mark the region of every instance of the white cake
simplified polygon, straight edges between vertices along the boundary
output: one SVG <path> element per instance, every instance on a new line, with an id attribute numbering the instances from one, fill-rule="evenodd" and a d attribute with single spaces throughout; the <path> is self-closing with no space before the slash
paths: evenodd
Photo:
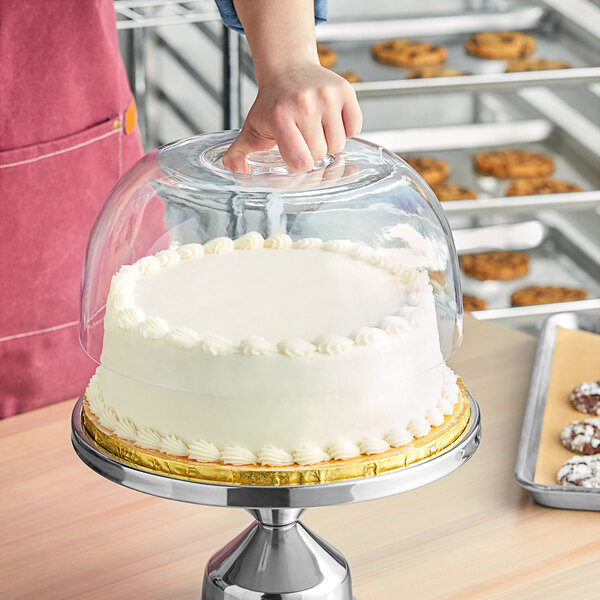
<path id="1" fill-rule="evenodd" d="M 91 409 L 104 427 L 141 447 L 200 461 L 231 464 L 304 465 L 382 452 L 422 436 L 452 413 L 458 397 L 456 377 L 444 364 L 439 345 L 433 294 L 427 272 L 408 268 L 391 257 L 378 255 L 372 248 L 341 240 L 302 239 L 294 242 L 284 233 L 265 239 L 253 231 L 236 240 L 217 238 L 203 245 L 188 244 L 140 259 L 135 264 L 122 267 L 112 280 L 107 303 L 101 364 L 85 393 Z"/>

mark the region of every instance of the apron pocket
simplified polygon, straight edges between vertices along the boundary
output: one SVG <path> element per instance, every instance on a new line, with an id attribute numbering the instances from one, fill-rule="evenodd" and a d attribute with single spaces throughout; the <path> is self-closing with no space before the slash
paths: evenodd
<path id="1" fill-rule="evenodd" d="M 25 410 L 33 405 L 65 398 L 82 385 L 91 368 L 76 340 L 81 269 L 90 229 L 106 194 L 122 172 L 122 130 L 120 117 L 116 116 L 80 132 L 42 144 L 0 152 L 0 354 L 0 402 L 11 406 L 10 412 Z M 65 389 L 65 372 L 75 388 Z"/>

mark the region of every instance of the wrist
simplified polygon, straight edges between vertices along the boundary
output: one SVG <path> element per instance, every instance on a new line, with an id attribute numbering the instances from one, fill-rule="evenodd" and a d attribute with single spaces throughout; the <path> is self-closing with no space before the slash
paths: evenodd
<path id="1" fill-rule="evenodd" d="M 255 73 L 256 79 L 259 89 L 282 77 L 292 72 L 308 68 L 320 67 L 316 46 L 310 50 L 296 51 L 296 49 L 287 49 L 276 56 L 270 57 L 255 61 Z"/>

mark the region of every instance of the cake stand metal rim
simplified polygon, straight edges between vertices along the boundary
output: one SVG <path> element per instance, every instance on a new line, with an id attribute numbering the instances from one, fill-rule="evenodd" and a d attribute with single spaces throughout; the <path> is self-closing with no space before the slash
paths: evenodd
<path id="1" fill-rule="evenodd" d="M 411 490 L 434 481 L 454 471 L 473 455 L 479 444 L 481 432 L 480 409 L 472 395 L 467 391 L 471 412 L 470 421 L 461 439 L 432 457 L 394 471 L 372 477 L 323 483 L 288 486 L 250 486 L 189 481 L 143 470 L 123 463 L 97 448 L 84 430 L 82 423 L 83 395 L 76 403 L 73 410 L 71 439 L 75 452 L 87 466 L 109 480 L 135 490 L 163 498 L 204 505 L 245 508 L 305 508 L 352 503 L 380 498 Z"/>

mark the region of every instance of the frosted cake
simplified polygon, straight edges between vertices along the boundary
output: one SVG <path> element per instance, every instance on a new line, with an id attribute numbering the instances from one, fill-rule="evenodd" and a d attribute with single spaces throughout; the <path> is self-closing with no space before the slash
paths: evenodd
<path id="1" fill-rule="evenodd" d="M 378 254 L 371 248 L 344 240 L 292 239 L 284 233 L 265 239 L 253 231 L 235 240 L 224 237 L 161 251 L 122 268 L 112 279 L 106 310 L 101 364 L 85 390 L 89 407 L 104 427 L 139 447 L 203 462 L 236 465 L 307 465 L 385 452 L 422 437 L 452 414 L 459 395 L 456 375 L 444 364 L 439 343 L 433 293 L 427 272 L 409 268 L 392 257 Z"/>

